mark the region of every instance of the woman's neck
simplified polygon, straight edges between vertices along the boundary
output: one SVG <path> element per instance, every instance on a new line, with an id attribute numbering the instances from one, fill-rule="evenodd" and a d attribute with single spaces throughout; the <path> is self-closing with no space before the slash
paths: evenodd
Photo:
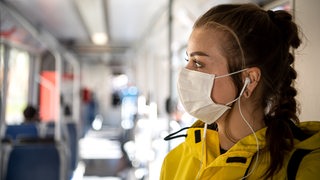
<path id="1" fill-rule="evenodd" d="M 241 115 L 239 109 L 238 102 L 236 102 L 231 110 L 228 112 L 217 121 L 218 127 L 218 131 L 220 142 L 221 149 L 222 148 L 227 150 L 229 149 L 236 143 L 243 138 L 253 133 L 250 127 L 248 127 L 247 123 L 251 126 L 254 131 L 256 131 L 264 127 L 265 127 L 264 121 L 263 119 L 264 115 L 263 110 L 255 109 L 251 108 L 254 106 L 246 106 L 245 103 L 241 104 L 241 111 L 243 115 L 243 118 Z"/>

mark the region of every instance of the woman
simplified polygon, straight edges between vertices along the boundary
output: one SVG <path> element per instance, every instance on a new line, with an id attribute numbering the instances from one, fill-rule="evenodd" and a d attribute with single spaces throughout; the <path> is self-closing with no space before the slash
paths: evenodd
<path id="1" fill-rule="evenodd" d="M 292 176 L 297 179 L 315 179 L 320 177 L 320 122 L 299 123 L 297 104 L 295 97 L 297 92 L 293 85 L 297 75 L 292 66 L 294 58 L 290 50 L 297 48 L 301 43 L 297 26 L 292 20 L 291 15 L 285 11 L 265 11 L 254 4 L 230 4 L 216 6 L 209 10 L 195 22 L 194 27 L 189 39 L 187 48 L 188 62 L 187 66 L 181 70 L 178 80 L 178 91 L 181 101 L 187 112 L 199 119 L 187 132 L 186 140 L 168 154 L 163 163 L 161 174 L 161 179 L 286 179 Z M 308 149 L 306 155 L 293 163 L 289 163 L 296 149 Z M 290 170 L 289 166 L 299 167 L 298 171 Z"/>

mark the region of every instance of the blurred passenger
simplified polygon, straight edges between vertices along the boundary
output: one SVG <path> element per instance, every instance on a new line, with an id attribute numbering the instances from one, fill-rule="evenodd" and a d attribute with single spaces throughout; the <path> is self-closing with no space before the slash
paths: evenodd
<path id="1" fill-rule="evenodd" d="M 23 113 L 24 117 L 24 123 L 29 123 L 40 122 L 39 114 L 38 109 L 31 105 L 29 105 L 24 109 Z"/>
<path id="2" fill-rule="evenodd" d="M 38 109 L 32 105 L 29 104 L 24 110 L 23 112 L 24 118 L 23 125 L 35 127 L 37 132 L 36 134 L 38 134 L 35 136 L 44 137 L 46 134 L 46 129 L 47 129 L 45 124 L 43 123 L 41 123 Z M 33 137 L 32 135 L 31 137 Z"/>
<path id="3" fill-rule="evenodd" d="M 99 113 L 99 106 L 98 101 L 94 92 L 91 90 L 87 88 L 83 88 L 82 90 L 82 94 L 81 113 L 81 117 L 83 124 L 82 130 L 83 128 L 82 136 L 84 136 L 88 131 L 92 129 L 92 124 L 95 119 L 96 115 Z"/>

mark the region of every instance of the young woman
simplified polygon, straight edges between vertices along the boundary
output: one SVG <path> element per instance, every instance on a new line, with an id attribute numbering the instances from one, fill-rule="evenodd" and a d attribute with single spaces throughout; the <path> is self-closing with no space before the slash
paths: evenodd
<path id="1" fill-rule="evenodd" d="M 160 179 L 288 179 L 292 177 L 298 179 L 315 179 L 320 177 L 320 122 L 311 122 L 299 123 L 297 103 L 295 99 L 297 92 L 293 85 L 297 75 L 292 66 L 294 59 L 291 50 L 297 48 L 301 43 L 297 26 L 292 20 L 292 16 L 287 11 L 266 11 L 253 4 L 227 4 L 214 7 L 208 11 L 195 22 L 194 27 L 189 39 L 187 48 L 188 62 L 187 66 L 181 70 L 178 80 L 178 91 L 180 99 L 187 112 L 199 119 L 187 132 L 186 140 L 168 154 L 163 163 Z M 295 153 L 306 155 L 296 157 Z M 297 153 L 297 149 L 304 151 Z"/>

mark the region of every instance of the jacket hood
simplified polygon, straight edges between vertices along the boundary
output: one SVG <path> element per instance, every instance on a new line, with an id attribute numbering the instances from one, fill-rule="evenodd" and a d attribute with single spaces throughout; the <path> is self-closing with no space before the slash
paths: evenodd
<path id="1" fill-rule="evenodd" d="M 305 121 L 307 122 L 302 122 L 297 126 L 300 127 L 307 135 L 308 133 L 309 137 L 301 141 L 295 140 L 295 146 L 296 148 L 313 150 L 314 149 L 319 149 L 320 147 L 320 121 Z"/>

